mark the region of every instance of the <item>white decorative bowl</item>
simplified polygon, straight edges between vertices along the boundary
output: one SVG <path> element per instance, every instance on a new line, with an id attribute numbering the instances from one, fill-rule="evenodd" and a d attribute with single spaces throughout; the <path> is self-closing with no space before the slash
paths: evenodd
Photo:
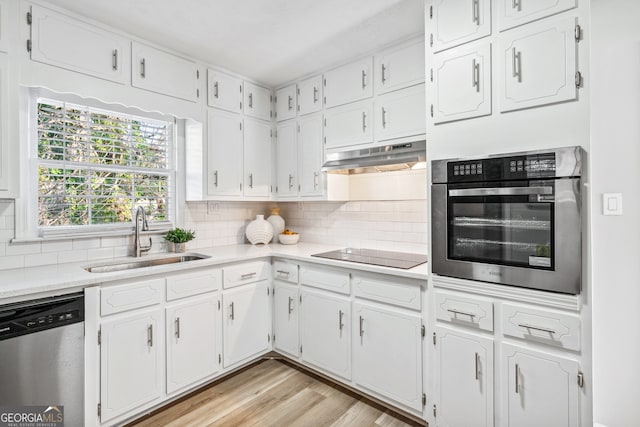
<path id="1" fill-rule="evenodd" d="M 279 234 L 279 242 L 282 244 L 288 245 L 293 244 L 297 244 L 299 240 L 300 236 L 299 234 L 292 234 L 288 235 L 284 234 Z"/>

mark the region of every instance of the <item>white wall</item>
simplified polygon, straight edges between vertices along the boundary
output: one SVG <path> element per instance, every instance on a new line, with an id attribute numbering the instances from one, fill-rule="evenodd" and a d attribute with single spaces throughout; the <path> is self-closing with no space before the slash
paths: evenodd
<path id="1" fill-rule="evenodd" d="M 640 0 L 591 0 L 592 22 L 591 82 L 592 86 L 591 123 L 591 155 L 592 225 L 591 230 L 592 256 L 594 421 L 612 427 L 635 427 L 640 425 L 640 309 L 640 155 L 640 7 Z M 602 216 L 601 196 L 603 192 L 619 192 L 623 194 L 624 216 Z"/>

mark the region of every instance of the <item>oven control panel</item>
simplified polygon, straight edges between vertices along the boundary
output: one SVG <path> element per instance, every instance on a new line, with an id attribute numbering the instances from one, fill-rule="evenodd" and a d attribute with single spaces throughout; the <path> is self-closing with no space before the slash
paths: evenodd
<path id="1" fill-rule="evenodd" d="M 542 154 L 512 156 L 495 158 L 447 162 L 447 182 L 463 182 L 509 180 L 519 180 L 541 178 L 552 178 L 556 176 L 556 162 L 555 153 L 540 153 Z"/>

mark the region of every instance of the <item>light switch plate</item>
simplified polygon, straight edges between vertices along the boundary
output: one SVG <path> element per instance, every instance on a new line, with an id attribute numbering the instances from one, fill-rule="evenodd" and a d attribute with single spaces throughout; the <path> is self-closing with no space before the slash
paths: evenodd
<path id="1" fill-rule="evenodd" d="M 622 215 L 623 211 L 622 206 L 622 193 L 603 193 L 602 197 L 602 201 L 603 215 L 617 216 Z"/>

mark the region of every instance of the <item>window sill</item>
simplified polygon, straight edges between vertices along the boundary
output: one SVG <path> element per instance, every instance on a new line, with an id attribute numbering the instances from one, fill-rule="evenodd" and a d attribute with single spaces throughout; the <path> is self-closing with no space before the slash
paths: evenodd
<path id="1" fill-rule="evenodd" d="M 135 234 L 135 230 L 119 230 L 117 231 L 107 231 L 84 233 L 74 233 L 51 235 L 48 236 L 32 237 L 14 238 L 10 240 L 10 244 L 19 244 L 43 242 L 85 239 L 99 238 L 104 237 L 118 237 L 131 236 Z M 162 235 L 173 228 L 170 226 L 163 226 L 144 231 L 140 231 L 140 235 Z"/>

